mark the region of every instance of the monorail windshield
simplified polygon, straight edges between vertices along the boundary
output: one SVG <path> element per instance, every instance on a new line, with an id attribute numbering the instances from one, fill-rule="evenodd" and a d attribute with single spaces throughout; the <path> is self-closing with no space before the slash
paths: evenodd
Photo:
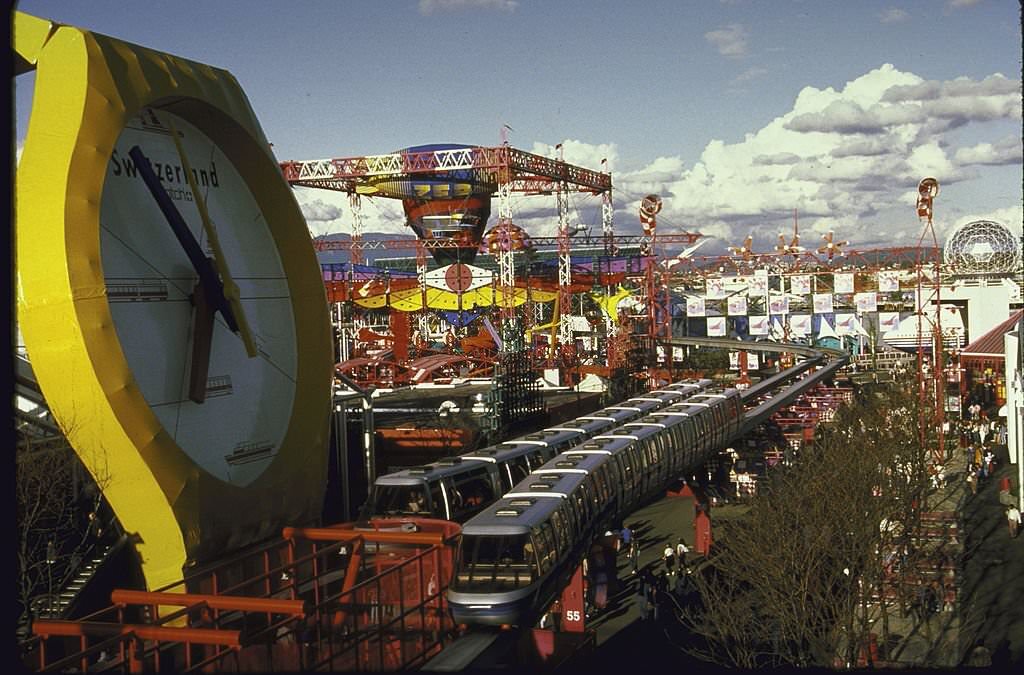
<path id="1" fill-rule="evenodd" d="M 529 533 L 498 536 L 463 535 L 459 551 L 461 559 L 456 562 L 457 573 L 451 584 L 452 590 L 463 592 L 495 592 L 511 590 L 529 585 L 536 578 L 537 562 Z"/>
<path id="2" fill-rule="evenodd" d="M 418 485 L 374 485 L 374 494 L 372 499 L 373 509 L 373 515 L 384 516 L 427 516 L 431 515 L 425 483 Z"/>

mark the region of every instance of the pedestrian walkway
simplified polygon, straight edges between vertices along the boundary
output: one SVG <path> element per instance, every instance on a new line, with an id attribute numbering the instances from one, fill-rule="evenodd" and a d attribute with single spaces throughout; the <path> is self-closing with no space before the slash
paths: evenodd
<path id="1" fill-rule="evenodd" d="M 913 611 L 892 616 L 889 625 L 890 633 L 901 636 L 897 642 L 889 646 L 882 658 L 894 665 L 950 668 L 977 662 L 994 664 L 1020 663 L 1024 653 L 1024 542 L 1010 539 L 1003 506 L 999 502 L 999 487 L 1004 478 L 1010 478 L 1012 495 L 1019 495 L 1015 467 L 1009 464 L 1005 446 L 995 446 L 997 460 L 994 474 L 980 484 L 975 495 L 966 479 L 967 460 L 961 450 L 953 449 L 950 460 L 943 466 L 946 480 L 928 495 L 922 515 L 923 522 L 942 532 L 936 545 L 936 559 L 949 561 L 948 570 L 939 564 L 933 571 L 934 578 L 943 582 L 947 573 L 952 584 L 936 612 L 923 616 Z"/>
<path id="2" fill-rule="evenodd" d="M 961 645 L 965 663 L 972 658 L 980 658 L 971 651 L 979 652 L 981 661 L 985 660 L 984 652 L 988 653 L 994 666 L 1024 663 L 1024 536 L 1010 539 L 1004 508 L 999 499 L 999 485 L 1005 479 L 1010 479 L 1010 493 L 1016 497 L 1020 495 L 1016 465 L 1010 465 L 1006 446 L 995 446 L 997 462 L 995 474 L 979 487 L 977 496 L 965 498 L 961 510 L 961 518 L 966 535 L 961 593 Z M 975 650 L 979 644 L 985 649 Z"/>
<path id="3" fill-rule="evenodd" d="M 999 496 L 999 484 L 1008 477 L 1013 495 L 1019 495 L 1015 465 L 1009 465 L 1006 448 L 997 446 L 995 474 L 982 483 L 974 496 L 965 480 L 966 463 L 963 452 L 954 448 L 944 470 L 946 481 L 934 489 L 925 501 L 924 520 L 930 522 L 936 550 L 948 558 L 948 570 L 941 565 L 932 571 L 940 576 L 952 571 L 950 604 L 923 619 L 909 611 L 891 616 L 890 632 L 900 637 L 881 654 L 893 667 L 936 667 L 951 668 L 972 664 L 1012 665 L 1024 662 L 1024 534 L 1011 540 Z M 619 555 L 618 565 L 620 584 L 605 609 L 587 623 L 597 631 L 597 648 L 591 663 L 604 669 L 635 668 L 638 662 L 708 667 L 680 649 L 688 637 L 670 611 L 661 611 L 658 618 L 642 619 L 639 578 L 629 574 L 628 556 Z M 640 566 L 662 572 L 661 551 L 682 536 L 692 546 L 694 540 L 692 499 L 666 498 L 634 513 L 627 521 L 638 525 L 634 532 L 641 540 Z M 715 522 L 741 517 L 746 507 L 729 505 L 713 509 Z"/>

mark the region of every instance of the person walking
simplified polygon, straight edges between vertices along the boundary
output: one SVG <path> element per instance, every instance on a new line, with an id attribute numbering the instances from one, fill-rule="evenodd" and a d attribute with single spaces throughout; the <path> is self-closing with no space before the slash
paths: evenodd
<path id="1" fill-rule="evenodd" d="M 634 535 L 631 540 L 630 546 L 628 550 L 631 571 L 631 575 L 634 575 L 638 573 L 639 565 L 639 547 L 640 549 L 638 538 Z"/>
<path id="2" fill-rule="evenodd" d="M 679 538 L 675 551 L 678 570 L 681 573 L 685 573 L 687 570 L 686 556 L 689 552 L 689 548 L 685 543 L 683 538 Z"/>
<path id="3" fill-rule="evenodd" d="M 968 487 L 972 495 L 977 495 L 977 481 L 976 470 L 973 465 L 969 465 L 966 471 L 966 475 L 965 479 Z"/>
<path id="4" fill-rule="evenodd" d="M 1009 533 L 1011 538 L 1016 538 L 1019 530 L 1021 518 L 1020 512 L 1015 505 L 1010 505 L 1006 511 L 1006 515 L 1008 523 Z"/>
<path id="5" fill-rule="evenodd" d="M 666 568 L 665 574 L 671 575 L 673 573 L 675 565 L 675 551 L 671 544 L 667 543 L 663 553 L 663 560 Z"/>

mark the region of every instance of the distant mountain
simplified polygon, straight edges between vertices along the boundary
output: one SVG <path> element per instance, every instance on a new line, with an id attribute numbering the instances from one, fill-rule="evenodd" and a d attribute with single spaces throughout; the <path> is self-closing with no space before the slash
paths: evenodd
<path id="1" fill-rule="evenodd" d="M 397 249 L 378 249 L 364 250 L 364 261 L 371 263 L 379 257 L 415 257 L 415 250 L 411 245 L 409 248 Z M 367 232 L 363 234 L 363 241 L 401 240 L 416 240 L 415 234 L 409 233 L 393 233 Z M 346 262 L 349 260 L 349 252 L 344 250 L 332 250 L 317 252 L 318 261 L 322 264 L 330 264 Z M 313 238 L 319 241 L 334 241 L 347 242 L 351 240 L 351 235 L 347 233 L 333 233 Z"/>

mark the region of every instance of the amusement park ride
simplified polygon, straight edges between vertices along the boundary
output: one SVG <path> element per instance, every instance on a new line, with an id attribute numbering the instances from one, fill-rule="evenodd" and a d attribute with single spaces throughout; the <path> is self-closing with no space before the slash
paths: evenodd
<path id="1" fill-rule="evenodd" d="M 755 252 L 753 234 L 719 257 L 694 255 L 706 239 L 698 232 L 666 233 L 657 230 L 657 217 L 664 204 L 656 194 L 640 201 L 638 216 L 642 234 L 625 236 L 614 233 L 611 175 L 519 150 L 506 144 L 496 147 L 453 145 L 419 146 L 387 154 L 322 160 L 281 162 L 282 172 L 290 185 L 347 192 L 351 197 L 353 230 L 350 241 L 315 239 L 316 250 L 349 250 L 350 262 L 324 274 L 330 300 L 336 305 L 342 361 L 351 355 L 363 356 L 368 310 L 385 310 L 388 329 L 378 329 L 379 347 L 394 346 L 393 358 L 406 359 L 407 345 L 424 354 L 428 347 L 474 355 L 528 351 L 534 366 L 559 367 L 563 372 L 590 361 L 606 364 L 590 371 L 603 376 L 622 362 L 627 333 L 658 339 L 671 336 L 674 295 L 703 292 L 709 302 L 717 299 L 707 291 L 732 271 L 750 299 L 751 314 L 771 315 L 769 296 L 783 291 L 789 276 L 810 277 L 813 293 L 836 293 L 839 312 L 848 294 L 882 289 L 870 279 L 879 272 L 897 270 L 907 287 L 920 256 L 920 247 L 850 251 L 830 230 L 817 248 L 802 245 L 795 210 L 792 237 L 782 234 L 773 252 Z M 363 240 L 360 212 L 362 197 L 401 198 L 409 227 L 417 233 L 417 239 Z M 556 197 L 558 232 L 556 237 L 533 237 L 512 223 L 511 194 Z M 570 224 L 568 198 L 572 192 L 599 195 L 602 201 L 601 239 L 575 238 L 577 228 Z M 365 251 L 411 249 L 416 251 L 416 275 L 361 265 Z M 584 319 L 591 329 L 581 331 L 571 308 L 582 308 L 588 295 L 602 311 L 593 308 Z M 557 276 L 532 261 L 542 249 L 557 257 Z M 857 289 L 834 285 L 832 274 L 857 272 Z M 479 251 L 496 257 L 497 275 L 473 263 Z M 685 245 L 683 253 L 660 260 L 660 244 Z M 485 232 L 492 196 L 498 199 L 498 223 Z M 467 312 L 484 327 L 474 336 L 463 322 Z M 597 249 L 588 259 L 580 255 L 580 243 Z M 500 329 L 495 330 L 485 312 L 495 311 Z M 769 284 L 749 279 L 766 273 L 773 278 Z M 409 314 L 416 313 L 416 331 L 409 331 Z M 787 312 L 782 312 L 782 331 L 788 336 Z M 440 266 L 429 270 L 427 251 Z M 595 340 L 579 339 L 581 334 L 601 336 Z M 446 309 L 449 328 L 440 319 Z M 936 246 L 926 254 L 934 258 Z"/>

